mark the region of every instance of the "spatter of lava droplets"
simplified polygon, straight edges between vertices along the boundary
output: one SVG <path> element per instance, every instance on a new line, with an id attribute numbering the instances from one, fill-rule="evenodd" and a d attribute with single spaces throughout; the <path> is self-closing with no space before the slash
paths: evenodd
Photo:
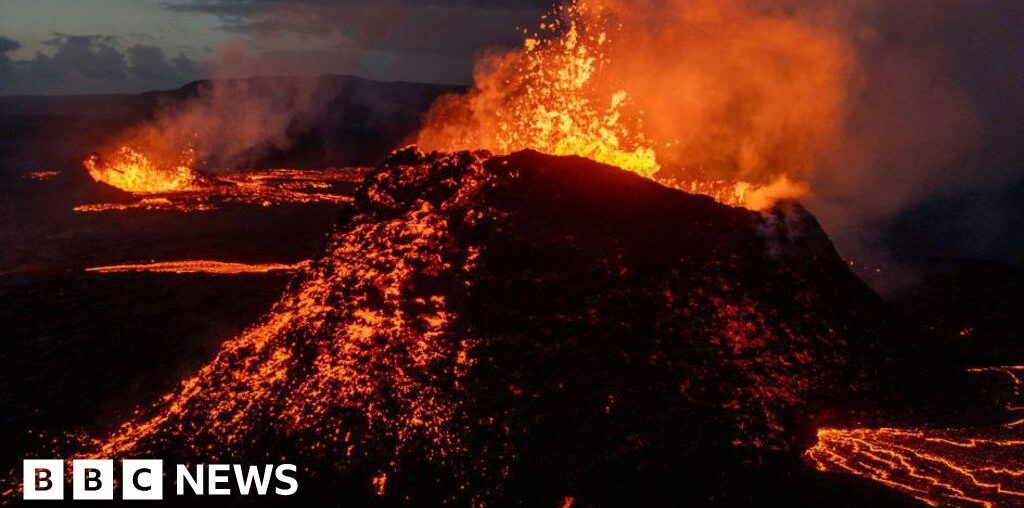
<path id="1" fill-rule="evenodd" d="M 475 85 L 466 94 L 445 96 L 433 104 L 417 137 L 417 144 L 428 149 L 446 151 L 484 149 L 503 154 L 529 149 L 555 155 L 577 155 L 621 168 L 688 192 L 708 195 L 721 203 L 758 210 L 768 209 L 777 200 L 802 197 L 810 191 L 807 183 L 781 175 L 764 182 L 707 179 L 685 168 L 668 168 L 675 177 L 662 174 L 657 152 L 679 142 L 655 144 L 644 132 L 644 112 L 633 103 L 630 90 L 621 88 L 620 80 L 607 72 L 610 59 L 608 48 L 621 33 L 621 26 L 601 2 L 573 0 L 561 3 L 532 31 L 524 31 L 523 45 L 519 50 L 487 58 L 478 64 L 475 74 Z"/>
<path id="2" fill-rule="evenodd" d="M 425 128 L 420 132 L 418 143 L 429 149 L 451 150 L 482 148 L 505 154 L 530 148 L 554 155 L 579 155 L 649 177 L 660 170 L 654 149 L 644 137 L 639 119 L 624 113 L 629 96 L 626 90 L 601 91 L 595 78 L 606 59 L 603 49 L 612 31 L 606 20 L 591 12 L 587 2 L 574 1 L 561 4 L 543 21 L 535 32 L 526 36 L 521 50 L 495 59 L 477 73 L 478 85 L 466 96 L 448 96 L 436 103 L 428 114 Z"/>
<path id="3" fill-rule="evenodd" d="M 914 497 L 932 506 L 997 508 L 1024 506 L 1024 433 L 1021 428 L 1024 419 L 1018 419 L 1001 427 L 974 429 L 908 429 L 886 428 L 819 429 L 817 444 L 805 453 L 806 459 L 820 471 L 851 474 L 867 478 Z M 1020 402 L 1024 366 L 971 369 L 977 373 L 1002 373 L 1012 381 L 1015 398 L 1006 409 L 1014 413 L 1024 409 Z"/>

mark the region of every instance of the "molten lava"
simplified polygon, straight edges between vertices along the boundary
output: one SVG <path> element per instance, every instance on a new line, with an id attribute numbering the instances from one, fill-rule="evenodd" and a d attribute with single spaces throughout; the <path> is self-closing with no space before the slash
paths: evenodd
<path id="1" fill-rule="evenodd" d="M 783 176 L 768 185 L 756 185 L 746 182 L 733 182 L 718 180 L 694 180 L 658 179 L 658 183 L 690 193 L 706 195 L 711 197 L 720 203 L 732 206 L 744 207 L 753 210 L 767 210 L 779 200 L 792 199 L 806 195 L 809 191 L 808 185 L 801 182 L 792 182 L 787 177 Z"/>
<path id="2" fill-rule="evenodd" d="M 158 456 L 183 462 L 295 460 L 334 489 L 339 480 L 371 497 L 415 504 L 498 505 L 576 505 L 671 504 L 700 490 L 719 497 L 734 488 L 721 478 L 742 469 L 745 458 L 795 452 L 818 402 L 867 388 L 868 370 L 887 363 L 881 305 L 847 269 L 816 224 L 795 204 L 761 214 L 721 205 L 587 159 L 522 152 L 500 157 L 483 152 L 427 155 L 406 148 L 367 175 L 346 221 L 333 231 L 324 254 L 303 268 L 270 312 L 243 334 L 225 342 L 215 357 L 150 408 L 143 408 L 118 428 L 71 449 L 65 456 L 108 457 Z M 693 468 L 709 456 L 721 461 L 712 468 Z M 605 489 L 612 475 L 618 488 Z"/>
<path id="3" fill-rule="evenodd" d="M 818 431 L 816 445 L 805 452 L 805 458 L 819 471 L 851 474 L 867 478 L 914 497 L 932 506 L 997 508 L 1024 505 L 1024 434 L 1020 427 L 1024 419 L 1018 419 L 1001 427 L 974 429 L 884 428 L 822 429 Z M 1005 375 L 1012 383 L 1013 398 L 1006 408 L 1011 414 L 1023 411 L 1022 393 L 1024 366 L 1008 366 L 970 369 L 972 373 L 992 373 Z"/>
<path id="4" fill-rule="evenodd" d="M 125 147 L 119 153 L 126 154 L 115 163 L 109 163 L 94 155 L 82 162 L 95 180 L 130 192 L 136 200 L 128 202 L 80 204 L 73 209 L 79 212 L 94 212 L 140 210 L 163 210 L 183 212 L 208 211 L 228 203 L 242 203 L 263 206 L 320 203 L 342 204 L 350 202 L 348 186 L 360 181 L 366 169 L 355 168 L 312 170 L 298 169 L 277 169 L 227 172 L 219 175 L 204 175 L 184 165 L 178 166 L 174 172 L 159 168 L 144 155 Z"/>
<path id="5" fill-rule="evenodd" d="M 486 149 L 500 154 L 528 148 L 555 155 L 579 155 L 666 182 L 684 182 L 679 188 L 712 196 L 720 202 L 764 210 L 777 200 L 804 197 L 810 190 L 807 181 L 817 155 L 830 147 L 843 114 L 846 50 L 835 33 L 788 18 L 759 13 L 731 0 L 670 1 L 655 6 L 615 0 L 577 1 L 562 5 L 527 36 L 520 50 L 482 60 L 475 71 L 475 85 L 467 94 L 444 97 L 433 106 L 417 139 L 422 147 L 441 150 Z"/>
<path id="6" fill-rule="evenodd" d="M 1004 428 L 984 430 L 942 429 L 880 429 L 823 429 L 819 431 L 817 444 L 804 455 L 819 471 L 846 473 L 865 477 L 912 496 L 932 506 L 995 508 L 1024 505 L 1024 434 Z"/>
<path id="7" fill-rule="evenodd" d="M 257 263 L 253 264 L 207 260 L 182 260 L 132 264 L 123 264 L 99 266 L 86 268 L 86 272 L 106 273 L 146 272 L 159 273 L 176 273 L 241 274 L 262 273 L 282 271 L 297 271 L 307 266 L 309 261 L 291 264 L 277 263 Z"/>
<path id="8" fill-rule="evenodd" d="M 478 75 L 478 83 L 493 84 L 499 88 L 477 88 L 467 97 L 449 97 L 441 100 L 431 112 L 427 127 L 420 134 L 418 143 L 429 149 L 450 150 L 475 148 L 507 153 L 528 148 L 555 155 L 579 155 L 651 177 L 659 170 L 654 149 L 640 132 L 638 120 L 625 118 L 623 109 L 630 97 L 625 89 L 603 94 L 595 81 L 605 58 L 602 48 L 608 41 L 609 34 L 602 25 L 583 22 L 586 3 L 570 2 L 559 7 L 556 15 L 540 25 L 539 32 L 525 39 L 523 49 L 492 63 L 493 67 L 480 71 L 488 76 Z M 486 102 L 486 108 L 475 107 Z"/>
<path id="9" fill-rule="evenodd" d="M 94 180 L 136 194 L 147 194 L 177 192 L 193 190 L 203 184 L 202 179 L 193 169 L 195 160 L 191 151 L 187 151 L 181 156 L 181 160 L 168 164 L 162 164 L 152 160 L 149 156 L 130 146 L 122 146 L 106 159 L 94 153 L 84 160 L 83 164 Z"/>
<path id="10" fill-rule="evenodd" d="M 56 170 L 41 170 L 39 171 L 35 171 L 29 172 L 24 175 L 24 178 L 28 179 L 41 181 L 50 179 L 55 177 L 61 173 Z"/>

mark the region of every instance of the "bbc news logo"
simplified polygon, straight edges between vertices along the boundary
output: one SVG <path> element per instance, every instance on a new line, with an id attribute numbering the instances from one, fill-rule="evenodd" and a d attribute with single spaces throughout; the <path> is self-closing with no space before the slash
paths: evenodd
<path id="1" fill-rule="evenodd" d="M 297 493 L 296 465 L 291 464 L 271 465 L 199 464 L 195 466 L 176 465 L 174 479 L 175 495 L 270 495 L 288 496 Z M 121 500 L 161 500 L 164 496 L 163 460 L 121 460 L 120 482 L 115 481 L 114 460 L 84 459 L 72 461 L 71 480 L 72 500 L 115 500 L 115 482 L 121 491 Z M 28 500 L 63 500 L 65 488 L 65 462 L 61 459 L 33 460 L 23 460 L 23 499 Z"/>

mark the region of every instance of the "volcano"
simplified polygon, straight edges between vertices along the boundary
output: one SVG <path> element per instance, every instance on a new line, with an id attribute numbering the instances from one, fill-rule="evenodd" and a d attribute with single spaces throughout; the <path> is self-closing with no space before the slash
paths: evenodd
<path id="1" fill-rule="evenodd" d="M 896 327 L 881 300 L 851 273 L 815 220 L 795 202 L 781 202 L 765 213 L 725 206 L 708 197 L 688 194 L 614 167 L 573 156 L 555 157 L 528 150 L 501 157 L 486 152 L 424 153 L 411 146 L 395 152 L 368 174 L 321 256 L 302 268 L 270 313 L 243 334 L 224 343 L 216 357 L 152 407 L 141 410 L 120 427 L 78 449 L 78 456 L 127 457 L 155 456 L 180 463 L 295 461 L 302 469 L 303 492 L 359 505 L 415 504 L 583 506 L 711 504 L 743 505 L 768 498 L 745 475 L 771 461 L 794 461 L 814 440 L 815 424 L 881 392 L 894 392 L 892 381 L 913 345 Z M 847 492 L 849 503 L 867 494 Z"/>

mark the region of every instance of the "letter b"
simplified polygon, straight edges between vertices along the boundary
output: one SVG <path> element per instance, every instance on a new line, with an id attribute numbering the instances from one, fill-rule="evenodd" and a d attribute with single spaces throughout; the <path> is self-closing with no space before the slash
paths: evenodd
<path id="1" fill-rule="evenodd" d="M 63 481 L 64 461 L 59 459 L 52 459 L 42 460 L 23 460 L 23 500 L 59 500 L 63 499 L 64 482 Z"/>
<path id="2" fill-rule="evenodd" d="M 74 500 L 113 500 L 113 460 L 74 460 L 72 482 Z"/>

